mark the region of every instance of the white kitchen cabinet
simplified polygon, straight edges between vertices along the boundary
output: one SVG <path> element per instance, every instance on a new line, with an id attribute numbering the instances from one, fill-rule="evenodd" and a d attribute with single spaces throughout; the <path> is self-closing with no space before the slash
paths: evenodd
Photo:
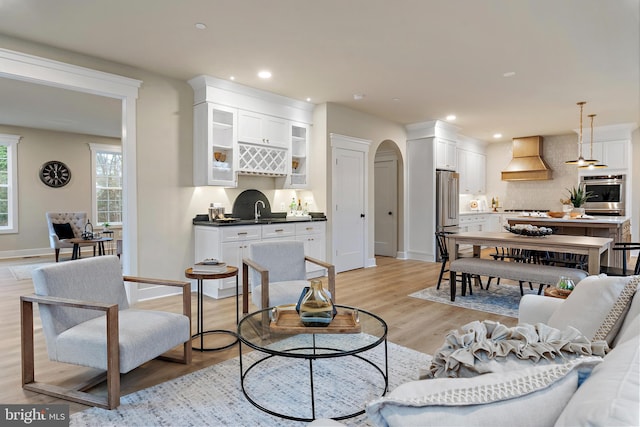
<path id="1" fill-rule="evenodd" d="M 294 239 L 296 234 L 296 228 L 294 223 L 278 223 L 274 224 L 262 225 L 262 240 L 271 239 Z"/>
<path id="2" fill-rule="evenodd" d="M 602 172 L 608 169 L 628 169 L 629 166 L 628 141 L 620 140 L 622 141 L 613 141 L 593 142 L 593 157 L 602 163 L 607 165 L 607 168 L 597 169 Z M 584 154 L 585 159 L 591 155 L 591 154 L 589 145 L 585 143 Z"/>
<path id="3" fill-rule="evenodd" d="M 284 188 L 307 188 L 308 182 L 310 164 L 309 159 L 310 126 L 303 123 L 291 123 L 290 129 L 291 141 L 291 173 L 288 173 Z"/>
<path id="4" fill-rule="evenodd" d="M 304 242 L 305 255 L 321 260 L 325 260 L 326 256 L 326 241 L 325 237 L 326 227 L 326 223 L 322 221 L 310 222 L 296 223 L 296 240 Z M 315 264 L 307 262 L 306 264 L 307 278 L 321 277 L 327 274 L 325 269 Z"/>
<path id="5" fill-rule="evenodd" d="M 288 182 L 290 188 L 306 188 L 310 161 L 308 154 L 309 129 L 313 115 L 313 104 L 283 97 L 269 92 L 247 87 L 209 76 L 198 76 L 188 81 L 194 91 L 194 185 L 216 185 L 236 188 L 238 174 L 278 177 L 280 186 Z M 297 171 L 292 170 L 292 156 L 296 156 L 301 167 Z M 298 139 L 303 140 L 297 146 L 307 145 L 301 152 L 294 144 Z M 217 161 L 213 157 L 215 153 L 226 159 Z M 291 150 L 297 150 L 294 155 Z"/>
<path id="6" fill-rule="evenodd" d="M 288 148 L 289 142 L 289 124 L 287 120 L 277 117 L 248 111 L 240 110 L 238 114 L 238 141 L 254 144 Z"/>
<path id="7" fill-rule="evenodd" d="M 299 222 L 247 225 L 240 225 L 216 227 L 210 226 L 195 226 L 195 257 L 194 262 L 199 262 L 206 258 L 214 258 L 225 262 L 229 265 L 238 267 L 239 292 L 242 293 L 242 259 L 248 256 L 248 248 L 252 243 L 276 239 L 304 241 L 305 255 L 322 260 L 326 260 L 326 226 L 324 221 L 305 222 Z M 216 298 L 223 298 L 235 295 L 235 277 L 225 279 L 204 281 L 204 294 Z M 307 278 L 318 277 L 326 274 L 324 269 L 307 264 Z"/>
<path id="8" fill-rule="evenodd" d="M 457 147 L 456 143 L 457 142 L 439 138 L 435 138 L 435 163 L 436 169 L 452 170 L 453 171 L 457 170 Z"/>
<path id="9" fill-rule="evenodd" d="M 193 175 L 194 185 L 217 185 L 229 187 L 235 187 L 237 183 L 234 165 L 237 123 L 237 109 L 206 102 L 194 105 L 194 128 Z"/>
<path id="10" fill-rule="evenodd" d="M 460 175 L 460 194 L 484 194 L 486 191 L 486 155 L 468 150 L 459 149 L 457 150 L 458 156 L 458 162 L 457 169 Z"/>
<path id="11" fill-rule="evenodd" d="M 252 226 L 217 227 L 201 226 L 195 226 L 195 256 L 194 263 L 207 258 L 214 258 L 226 262 L 228 265 L 238 267 L 238 273 L 239 293 L 242 293 L 242 259 L 246 256 L 249 243 L 261 240 L 261 226 Z M 223 298 L 235 295 L 236 277 L 231 277 L 225 279 L 204 281 L 204 293 L 215 298 Z"/>

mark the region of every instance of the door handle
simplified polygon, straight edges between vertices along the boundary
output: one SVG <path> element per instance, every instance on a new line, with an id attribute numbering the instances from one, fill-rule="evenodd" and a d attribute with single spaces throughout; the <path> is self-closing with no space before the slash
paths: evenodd
<path id="1" fill-rule="evenodd" d="M 389 210 L 388 215 L 392 215 L 394 214 L 390 211 Z"/>
<path id="2" fill-rule="evenodd" d="M 361 213 L 360 216 L 361 218 L 365 218 L 365 214 L 363 213 Z"/>

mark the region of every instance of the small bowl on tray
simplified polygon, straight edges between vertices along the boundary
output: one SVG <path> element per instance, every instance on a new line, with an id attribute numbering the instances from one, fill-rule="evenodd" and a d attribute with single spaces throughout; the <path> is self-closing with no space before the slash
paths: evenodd
<path id="1" fill-rule="evenodd" d="M 542 237 L 547 236 L 553 234 L 553 229 L 546 227 L 540 227 L 529 224 L 518 224 L 514 226 L 505 226 L 504 228 L 508 231 L 514 234 L 530 237 Z"/>

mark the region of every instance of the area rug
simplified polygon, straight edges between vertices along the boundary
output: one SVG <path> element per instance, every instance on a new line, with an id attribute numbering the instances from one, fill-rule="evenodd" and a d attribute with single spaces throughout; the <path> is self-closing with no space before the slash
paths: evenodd
<path id="1" fill-rule="evenodd" d="M 12 274 L 16 280 L 24 280 L 31 279 L 32 271 L 38 268 L 43 266 L 53 264 L 51 263 L 35 263 L 33 264 L 29 264 L 13 265 L 8 267 Z"/>
<path id="2" fill-rule="evenodd" d="M 308 423 L 283 419 L 264 412 L 253 406 L 244 396 L 240 384 L 240 371 L 238 357 L 152 387 L 124 396 L 119 407 L 112 411 L 93 408 L 71 415 L 70 426 L 302 426 Z M 380 375 L 369 365 L 353 356 L 314 361 L 314 380 L 316 403 L 316 418 L 325 418 L 356 411 L 364 408 L 365 403 L 380 396 L 384 384 Z M 305 418 L 310 416 L 308 361 L 301 359 L 272 358 L 252 370 L 245 385 L 254 400 L 264 403 L 269 409 Z M 405 382 L 418 379 L 419 368 L 427 366 L 431 356 L 388 342 L 389 390 Z M 384 359 L 383 344 L 363 354 L 380 366 Z M 265 355 L 256 351 L 243 355 L 243 369 Z M 345 425 L 358 426 L 367 425 L 366 414 L 342 421 Z M 358 336 L 345 335 L 345 339 Z"/>
<path id="3" fill-rule="evenodd" d="M 496 285 L 494 280 L 489 289 L 485 290 L 474 287 L 472 295 L 461 296 L 458 289 L 458 294 L 453 302 L 450 299 L 450 289 L 447 282 L 442 283 L 439 290 L 434 286 L 422 290 L 408 295 L 412 297 L 469 309 L 481 311 L 516 318 L 518 317 L 518 308 L 521 297 L 520 289 L 518 285 L 514 285 L 503 283 Z M 528 284 L 524 283 L 524 290 L 525 294 L 537 294 L 537 286 L 534 286 L 534 290 L 530 290 Z"/>

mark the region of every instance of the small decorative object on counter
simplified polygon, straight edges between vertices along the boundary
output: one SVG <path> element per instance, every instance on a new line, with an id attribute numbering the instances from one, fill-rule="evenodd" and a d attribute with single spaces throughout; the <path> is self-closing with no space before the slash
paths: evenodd
<path id="1" fill-rule="evenodd" d="M 593 192 L 588 192 L 582 187 L 575 187 L 566 190 L 569 192 L 569 199 L 574 208 L 574 212 L 578 212 L 580 215 L 584 214 L 584 210 L 583 206 L 585 202 L 593 196 Z"/>
<path id="2" fill-rule="evenodd" d="M 295 198 L 292 198 L 292 203 L 291 201 L 289 208 L 290 206 L 290 214 L 293 215 L 295 214 L 295 210 L 297 205 L 296 204 Z"/>
<path id="3" fill-rule="evenodd" d="M 310 287 L 301 299 L 297 308 L 302 324 L 309 327 L 328 326 L 335 316 L 335 312 L 333 304 L 330 298 L 323 288 L 320 280 L 315 279 L 310 281 Z"/>

